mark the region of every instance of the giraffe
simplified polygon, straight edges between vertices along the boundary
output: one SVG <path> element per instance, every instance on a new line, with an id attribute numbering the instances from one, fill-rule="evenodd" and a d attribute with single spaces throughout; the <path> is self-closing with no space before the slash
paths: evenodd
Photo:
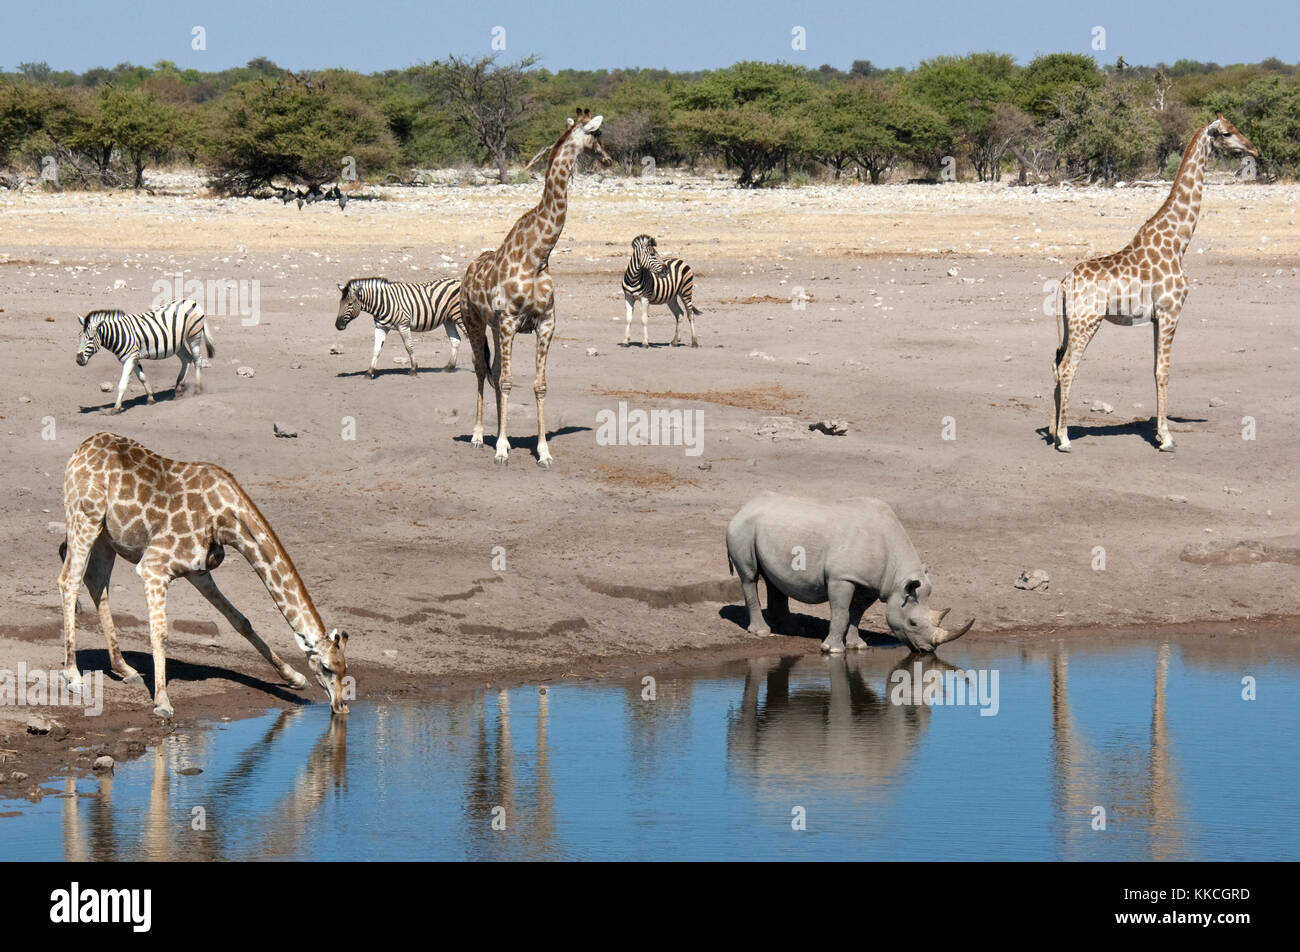
<path id="1" fill-rule="evenodd" d="M 82 689 L 76 662 L 75 614 L 77 594 L 83 579 L 96 605 L 107 643 L 112 671 L 129 684 L 144 682 L 122 657 L 108 602 L 109 583 L 116 555 L 134 563 L 146 591 L 154 666 L 154 714 L 167 719 L 174 715 L 166 690 L 164 645 L 167 635 L 165 600 L 170 582 L 184 577 L 244 636 L 293 688 L 304 689 L 309 680 L 279 658 L 257 634 L 250 623 L 220 592 L 210 574 L 224 559 L 224 546 L 234 546 L 254 568 L 287 622 L 317 681 L 328 693 L 333 714 L 349 713 L 344 698 L 346 633 L 334 630 L 327 633 L 302 580 L 268 522 L 229 472 L 210 463 L 167 460 L 128 438 L 103 431 L 85 440 L 66 464 L 64 486 L 67 538 L 59 581 L 63 604 L 66 678 L 73 691 Z"/>
<path id="2" fill-rule="evenodd" d="M 1060 284 L 1059 348 L 1054 363 L 1055 380 L 1054 414 L 1048 431 L 1059 452 L 1071 451 L 1065 418 L 1070 388 L 1083 353 L 1104 319 L 1120 324 L 1152 323 L 1155 343 L 1154 367 L 1157 393 L 1156 430 L 1159 451 L 1172 453 L 1175 448 L 1166 420 L 1166 393 L 1172 344 L 1178 319 L 1189 289 L 1181 262 L 1199 218 L 1206 164 L 1213 153 L 1260 155 L 1250 141 L 1221 115 L 1197 131 L 1188 144 L 1168 196 L 1161 208 L 1140 228 L 1131 242 L 1122 251 L 1081 261 Z"/>
<path id="3" fill-rule="evenodd" d="M 498 431 L 494 463 L 508 464 L 507 405 L 512 383 L 512 349 L 516 333 L 537 333 L 535 392 L 538 429 L 538 466 L 550 469 L 553 461 L 547 445 L 544 410 L 547 353 L 555 330 L 553 282 L 549 272 L 549 256 L 563 230 L 567 209 L 567 191 L 578 156 L 590 150 L 607 166 L 613 162 L 598 138 L 603 117 L 581 110 L 552 146 L 541 201 L 517 220 L 498 249 L 484 252 L 469 265 L 461 285 L 461 311 L 475 365 L 478 390 L 476 418 L 471 445 L 483 446 L 483 384 L 489 378 L 497 395 Z M 488 361 L 487 332 L 490 327 L 493 341 L 492 364 Z"/>

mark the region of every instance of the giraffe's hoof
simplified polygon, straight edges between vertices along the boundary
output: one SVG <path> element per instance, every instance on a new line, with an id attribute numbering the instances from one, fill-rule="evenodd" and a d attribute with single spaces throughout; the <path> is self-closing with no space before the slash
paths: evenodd
<path id="1" fill-rule="evenodd" d="M 295 671 L 290 671 L 290 676 L 285 679 L 292 688 L 300 690 L 307 688 L 310 682 L 308 678 L 300 673 Z"/>
<path id="2" fill-rule="evenodd" d="M 494 465 L 507 466 L 509 461 L 507 456 L 498 455 L 493 458 Z"/>
<path id="3" fill-rule="evenodd" d="M 537 464 L 539 467 L 550 470 L 553 466 L 553 460 L 549 457 L 544 458 L 538 458 Z"/>
<path id="4" fill-rule="evenodd" d="M 164 705 L 159 705 L 154 708 L 154 714 L 159 717 L 165 720 L 169 720 L 173 718 L 174 714 L 173 708 L 168 704 Z"/>
<path id="5" fill-rule="evenodd" d="M 771 629 L 766 626 L 760 626 L 758 627 L 751 627 L 748 629 L 749 633 L 759 637 L 768 637 L 772 635 Z"/>
<path id="6" fill-rule="evenodd" d="M 1070 453 L 1073 447 L 1067 442 L 1062 442 L 1055 445 L 1056 450 L 1063 453 Z"/>
<path id="7" fill-rule="evenodd" d="M 839 654 L 843 654 L 845 651 L 843 644 L 833 644 L 833 645 L 823 642 L 821 645 L 821 651 L 832 655 Z"/>
<path id="8" fill-rule="evenodd" d="M 122 414 L 120 413 L 124 412 L 122 407 L 113 407 L 109 412 L 110 414 L 115 415 Z"/>
<path id="9" fill-rule="evenodd" d="M 132 686 L 139 685 L 143 685 L 143 678 L 138 672 L 133 672 L 123 677 L 123 684 Z"/>
<path id="10" fill-rule="evenodd" d="M 1158 448 L 1160 452 L 1168 453 L 1172 453 L 1176 451 L 1176 445 L 1172 440 L 1168 442 L 1160 444 Z"/>

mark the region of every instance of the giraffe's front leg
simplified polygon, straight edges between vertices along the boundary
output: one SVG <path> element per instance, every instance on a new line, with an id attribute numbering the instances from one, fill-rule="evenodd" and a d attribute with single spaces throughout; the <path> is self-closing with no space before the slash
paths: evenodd
<path id="1" fill-rule="evenodd" d="M 166 690 L 166 667 L 165 644 L 168 632 L 165 611 L 166 594 L 172 578 L 159 567 L 157 560 L 151 560 L 146 556 L 140 563 L 139 571 L 144 581 L 149 615 L 150 633 L 154 667 L 154 714 L 167 720 L 173 717 L 174 712 Z"/>
<path id="2" fill-rule="evenodd" d="M 387 335 L 388 331 L 376 324 L 375 331 L 374 347 L 371 361 L 366 374 L 369 379 L 374 379 L 377 365 L 382 348 Z"/>
<path id="3" fill-rule="evenodd" d="M 497 336 L 497 387 L 498 431 L 495 449 L 494 464 L 503 465 L 508 464 L 509 443 L 507 433 L 508 396 L 512 387 L 511 374 L 511 355 L 516 329 L 515 322 L 511 319 L 508 324 L 506 317 L 498 316 L 500 330 Z"/>
<path id="4" fill-rule="evenodd" d="M 538 440 L 538 465 L 548 469 L 552 467 L 553 460 L 548 448 L 544 408 L 544 402 L 547 390 L 546 377 L 547 356 L 555 327 L 555 315 L 553 306 L 538 328 L 537 339 L 536 374 L 534 388 L 537 410 Z"/>
<path id="5" fill-rule="evenodd" d="M 1154 323 L 1155 351 L 1154 370 L 1157 392 L 1157 423 L 1156 432 L 1159 452 L 1175 452 L 1176 446 L 1168 427 L 1167 416 L 1167 387 L 1171 357 L 1172 344 L 1177 324 L 1177 312 L 1162 314 Z"/>
<path id="6" fill-rule="evenodd" d="M 296 689 L 304 689 L 310 684 L 308 678 L 297 671 L 284 661 L 258 636 L 251 623 L 224 595 L 216 585 L 210 573 L 204 573 L 186 576 L 191 583 L 272 666 L 285 681 Z"/>

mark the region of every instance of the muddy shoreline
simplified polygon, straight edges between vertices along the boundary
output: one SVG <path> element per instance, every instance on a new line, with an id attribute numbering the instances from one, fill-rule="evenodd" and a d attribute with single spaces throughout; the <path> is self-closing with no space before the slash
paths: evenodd
<path id="1" fill-rule="evenodd" d="M 153 715 L 149 694 L 136 687 L 131 698 L 128 687 L 106 680 L 106 694 L 114 697 L 99 716 L 90 717 L 61 708 L 9 708 L 0 722 L 0 749 L 7 759 L 0 767 L 0 798 L 37 802 L 54 791 L 42 785 L 67 776 L 90 776 L 94 758 L 106 753 L 119 762 L 139 758 L 172 733 L 222 721 L 238 720 L 302 704 L 327 704 L 321 692 L 266 692 L 236 681 L 216 693 L 199 696 L 186 705 L 185 715 L 165 724 Z M 661 677 L 718 667 L 728 662 L 777 655 L 818 655 L 821 637 L 814 619 L 810 636 L 741 637 L 738 642 L 705 648 L 691 648 L 607 657 L 577 657 L 552 664 L 419 678 L 386 666 L 356 665 L 353 671 L 367 693 L 352 704 L 424 701 L 452 694 L 545 685 Z M 1127 627 L 1041 626 L 971 633 L 963 643 L 939 654 L 959 657 L 963 649 L 1018 645 L 1040 649 L 1061 639 L 1084 639 L 1099 646 L 1123 640 L 1164 641 L 1182 645 L 1198 643 L 1213 650 L 1269 645 L 1300 661 L 1300 616 L 1274 616 L 1249 619 L 1167 623 L 1134 623 Z M 871 651 L 891 651 L 901 661 L 908 659 L 906 648 L 882 632 L 863 632 Z M 22 722 L 28 714 L 41 714 L 67 729 L 44 735 L 27 733 Z M 21 783 L 9 779 L 14 770 L 29 775 Z M 246 672 L 234 668 L 228 675 L 237 679 Z"/>

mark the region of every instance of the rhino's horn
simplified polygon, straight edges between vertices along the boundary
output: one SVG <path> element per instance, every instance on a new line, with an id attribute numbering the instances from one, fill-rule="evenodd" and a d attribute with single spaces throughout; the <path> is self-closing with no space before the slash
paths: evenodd
<path id="1" fill-rule="evenodd" d="M 953 630 L 948 630 L 937 626 L 933 640 L 935 646 L 956 640 L 968 632 L 974 624 L 975 619 L 971 618 L 960 628 Z M 943 614 L 947 614 L 947 608 Z"/>

